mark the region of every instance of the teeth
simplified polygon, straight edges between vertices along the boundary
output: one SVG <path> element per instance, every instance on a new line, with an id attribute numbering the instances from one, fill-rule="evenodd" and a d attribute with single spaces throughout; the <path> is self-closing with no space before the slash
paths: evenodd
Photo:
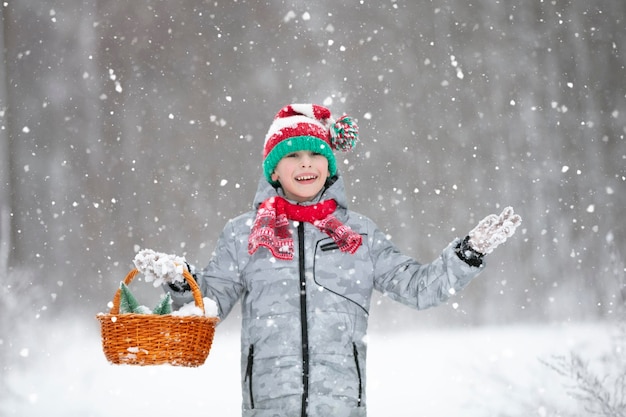
<path id="1" fill-rule="evenodd" d="M 297 177 L 296 180 L 301 181 L 316 179 L 317 177 L 313 175 L 308 175 L 310 176 L 305 176 Z"/>

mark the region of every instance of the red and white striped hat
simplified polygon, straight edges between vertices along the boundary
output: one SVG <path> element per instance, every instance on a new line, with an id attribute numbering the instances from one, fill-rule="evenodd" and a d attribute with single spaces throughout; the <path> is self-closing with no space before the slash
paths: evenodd
<path id="1" fill-rule="evenodd" d="M 334 121 L 328 108 L 314 104 L 292 104 L 284 107 L 277 113 L 266 135 L 263 153 L 263 168 L 266 179 L 273 184 L 271 177 L 278 162 L 285 156 L 294 152 L 306 150 L 322 154 L 327 158 L 330 175 L 335 176 L 337 169 L 336 162 L 333 151 L 339 149 L 347 152 L 354 147 L 358 138 L 358 128 L 353 119 L 345 115 Z"/>

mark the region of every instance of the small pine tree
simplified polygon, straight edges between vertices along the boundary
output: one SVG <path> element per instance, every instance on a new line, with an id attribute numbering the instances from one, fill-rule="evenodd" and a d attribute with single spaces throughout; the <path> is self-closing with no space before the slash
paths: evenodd
<path id="1" fill-rule="evenodd" d="M 121 282 L 120 287 L 121 292 L 120 305 L 120 313 L 124 314 L 129 313 L 137 313 L 140 307 L 139 303 L 128 287 L 124 282 Z"/>
<path id="2" fill-rule="evenodd" d="M 161 301 L 155 308 L 154 307 L 153 314 L 164 315 L 169 314 L 172 312 L 171 305 L 171 297 L 170 293 L 166 293 L 164 297 L 162 297 Z"/>
<path id="3" fill-rule="evenodd" d="M 172 313 L 171 304 L 171 295 L 168 293 L 164 296 L 152 312 L 147 306 L 140 305 L 136 298 L 125 283 L 121 281 L 120 288 L 121 292 L 120 297 L 120 307 L 119 309 L 121 314 L 131 313 L 140 314 L 152 314 L 163 315 Z"/>

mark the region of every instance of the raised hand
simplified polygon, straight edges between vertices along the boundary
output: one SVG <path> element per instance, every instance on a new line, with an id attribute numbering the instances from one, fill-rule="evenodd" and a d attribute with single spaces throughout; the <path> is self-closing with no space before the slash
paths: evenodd
<path id="1" fill-rule="evenodd" d="M 491 214 L 480 221 L 476 227 L 469 232 L 469 244 L 472 249 L 481 254 L 485 255 L 491 253 L 496 247 L 505 242 L 508 238 L 512 236 L 522 221 L 521 217 L 514 213 L 513 207 L 506 207 L 500 215 Z"/>

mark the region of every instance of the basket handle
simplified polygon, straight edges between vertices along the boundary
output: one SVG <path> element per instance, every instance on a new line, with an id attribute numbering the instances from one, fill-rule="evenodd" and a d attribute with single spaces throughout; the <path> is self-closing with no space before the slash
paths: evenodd
<path id="1" fill-rule="evenodd" d="M 202 294 L 200 289 L 192 275 L 186 270 L 188 269 L 183 269 L 183 275 L 189 285 L 191 289 L 196 306 L 200 308 L 204 314 L 205 311 L 204 306 Z M 121 289 L 118 289 L 115 294 L 113 301 L 113 305 L 110 311 L 110 314 L 119 314 L 119 308 L 121 300 Z M 136 268 L 130 271 L 124 279 L 124 283 L 128 286 L 139 272 Z"/>

